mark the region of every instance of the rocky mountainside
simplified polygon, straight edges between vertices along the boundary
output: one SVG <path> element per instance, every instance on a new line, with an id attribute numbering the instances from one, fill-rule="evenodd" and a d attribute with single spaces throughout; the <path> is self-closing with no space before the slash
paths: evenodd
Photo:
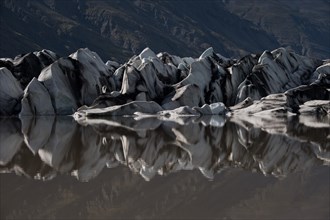
<path id="1" fill-rule="evenodd" d="M 67 56 L 70 52 L 82 47 L 87 47 L 97 52 L 105 60 L 116 59 L 122 62 L 146 47 L 152 48 L 156 51 L 164 51 L 181 56 L 198 56 L 203 51 L 212 45 L 216 51 L 227 57 L 238 57 L 252 53 L 258 53 L 268 49 L 272 49 L 289 46 L 300 54 L 306 55 L 322 59 L 329 57 L 330 49 L 330 2 L 326 0 L 278 1 L 238 1 L 234 0 L 212 1 L 192 1 L 180 0 L 176 1 L 144 0 L 127 1 L 115 0 L 111 1 L 103 0 L 0 0 L 0 17 L 1 21 L 0 30 L 0 57 L 13 57 L 19 54 L 48 48 L 62 56 Z"/>

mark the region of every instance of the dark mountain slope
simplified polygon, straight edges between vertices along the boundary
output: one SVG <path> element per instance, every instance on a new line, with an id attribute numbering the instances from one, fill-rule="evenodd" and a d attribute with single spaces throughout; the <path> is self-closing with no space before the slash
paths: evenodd
<path id="1" fill-rule="evenodd" d="M 83 46 L 87 46 L 96 50 L 100 50 L 101 55 L 109 58 L 114 53 L 118 54 L 119 58 L 126 57 L 121 49 L 102 36 L 97 32 L 77 19 L 75 14 L 68 16 L 61 11 L 54 10 L 48 6 L 45 2 L 41 1 L 9 1 L 1 2 L 1 45 L 0 45 L 2 57 L 7 56 L 14 56 L 15 52 L 21 53 L 25 53 L 32 50 L 39 50 L 47 47 L 61 54 L 66 55 L 73 48 L 78 48 Z M 70 10 L 70 5 L 71 1 L 62 1 L 67 3 L 68 10 Z"/>
<path id="2" fill-rule="evenodd" d="M 219 52 L 226 56 L 240 56 L 250 53 L 260 52 L 266 49 L 272 49 L 282 46 L 290 46 L 305 55 L 312 55 L 319 58 L 327 58 L 330 50 L 329 27 L 330 19 L 328 14 L 330 6 L 329 1 L 313 1 L 313 8 L 307 0 L 300 5 L 300 1 L 266 1 L 188 1 L 184 0 L 174 1 L 156 1 L 148 0 L 124 1 L 114 0 L 110 1 L 102 0 L 31 0 L 27 1 L 15 0 L 1 0 L 0 15 L 1 21 L 0 44 L 0 57 L 12 57 L 17 54 L 48 48 L 63 56 L 81 47 L 88 47 L 92 50 L 97 51 L 103 59 L 111 59 L 115 57 L 120 60 L 124 60 L 148 46 L 157 51 L 164 51 L 181 56 L 191 55 L 196 56 L 211 45 Z"/>
<path id="3" fill-rule="evenodd" d="M 289 1 L 285 0 L 271 1 L 266 1 L 254 0 L 250 1 L 230 0 L 226 6 L 228 10 L 243 19 L 249 20 L 259 27 L 275 37 L 282 46 L 290 46 L 296 51 L 305 55 L 326 58 L 328 54 L 330 54 L 330 0 L 317 0 L 313 1 L 309 0 L 293 0 Z"/>

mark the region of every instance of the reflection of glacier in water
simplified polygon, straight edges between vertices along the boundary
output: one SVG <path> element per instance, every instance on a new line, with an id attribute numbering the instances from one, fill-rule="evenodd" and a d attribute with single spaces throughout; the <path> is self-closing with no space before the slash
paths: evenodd
<path id="1" fill-rule="evenodd" d="M 131 117 L 101 118 L 89 119 L 80 126 L 70 117 L 4 118 L 0 120 L 1 145 L 0 150 L 0 170 L 38 179 L 51 179 L 58 174 L 69 173 L 75 176 L 81 181 L 87 181 L 97 176 L 105 166 L 111 168 L 124 165 L 147 180 L 152 179 L 156 174 L 163 175 L 182 170 L 199 169 L 204 176 L 210 179 L 217 173 L 226 168 L 240 168 L 272 175 L 279 177 L 284 177 L 293 172 L 304 170 L 316 165 L 329 165 L 330 157 L 330 130 L 327 119 L 294 117 L 269 121 L 260 119 L 253 126 L 248 120 L 237 120 L 212 116 L 203 118 L 187 117 L 172 119 L 159 119 L 151 117 Z"/>

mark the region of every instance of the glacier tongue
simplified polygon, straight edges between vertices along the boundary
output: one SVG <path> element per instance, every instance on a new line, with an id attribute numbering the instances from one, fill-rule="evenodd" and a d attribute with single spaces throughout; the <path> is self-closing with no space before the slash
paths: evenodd
<path id="1" fill-rule="evenodd" d="M 203 52 L 199 58 L 185 57 L 180 57 L 163 52 L 156 55 L 150 48 L 146 48 L 138 55 L 133 57 L 124 64 L 119 64 L 113 61 L 104 62 L 96 53 L 87 48 L 77 50 L 68 57 L 61 58 L 51 51 L 44 50 L 31 53 L 11 59 L 0 58 L 0 74 L 1 80 L 0 115 L 71 115 L 77 111 L 82 116 L 89 110 L 116 106 L 132 114 L 139 111 L 146 113 L 155 113 L 165 110 L 172 110 L 185 106 L 192 109 L 201 109 L 197 114 L 224 114 L 229 111 L 246 114 L 269 110 L 282 110 L 291 113 L 299 113 L 305 102 L 312 100 L 329 100 L 330 74 L 329 62 L 319 60 L 299 55 L 285 48 L 279 48 L 272 51 L 265 51 L 260 54 L 253 54 L 237 59 L 228 59 L 214 52 L 213 48 L 209 48 Z M 158 107 L 135 109 L 134 101 L 138 101 L 142 105 L 149 106 L 149 102 L 154 102 Z M 282 102 L 277 102 L 275 96 L 281 97 Z M 123 108 L 122 104 L 132 109 Z"/>

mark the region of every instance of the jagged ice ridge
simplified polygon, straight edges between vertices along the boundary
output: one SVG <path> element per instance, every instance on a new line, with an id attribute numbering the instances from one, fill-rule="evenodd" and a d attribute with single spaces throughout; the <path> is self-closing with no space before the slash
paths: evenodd
<path id="1" fill-rule="evenodd" d="M 77 120 L 83 120 L 87 117 L 122 115 L 143 114 L 180 115 L 196 115 L 225 114 L 232 112 L 237 115 L 245 114 L 274 115 L 281 115 L 289 113 L 328 114 L 330 102 L 330 61 L 323 61 L 299 55 L 283 47 L 272 51 L 265 51 L 261 54 L 252 54 L 238 59 L 229 59 L 217 54 L 210 48 L 203 52 L 199 58 L 186 57 L 182 58 L 165 52 L 156 55 L 151 49 L 147 48 L 121 65 L 114 61 L 103 62 L 97 54 L 86 48 L 79 50 L 65 58 L 61 58 L 52 51 L 44 50 L 15 57 L 14 59 L 6 58 L 0 58 L 0 114 L 25 116 L 38 115 L 74 115 Z M 326 100 L 322 102 L 309 103 L 311 100 Z"/>

